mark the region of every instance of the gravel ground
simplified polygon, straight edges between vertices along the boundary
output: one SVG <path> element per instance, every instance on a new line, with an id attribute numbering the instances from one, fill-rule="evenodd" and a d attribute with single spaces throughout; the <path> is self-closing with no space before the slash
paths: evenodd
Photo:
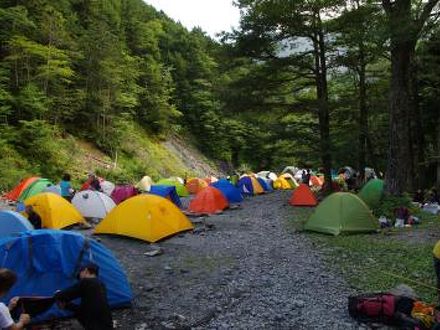
<path id="1" fill-rule="evenodd" d="M 220 215 L 193 220 L 201 221 L 197 226 L 198 233 L 179 235 L 158 244 L 164 253 L 152 258 L 143 254 L 154 248 L 141 241 L 105 236 L 101 236 L 102 243 L 112 249 L 125 267 L 135 295 L 134 309 L 115 312 L 114 316 L 119 329 L 181 329 L 185 328 L 208 329 L 359 329 L 346 313 L 347 297 L 351 292 L 337 275 L 330 273 L 324 266 L 320 255 L 304 234 L 293 234 L 287 230 L 286 222 L 293 214 L 291 207 L 286 204 L 290 193 L 279 191 L 274 193 L 247 199 L 240 209 L 230 210 Z"/>
<path id="2" fill-rule="evenodd" d="M 228 210 L 222 214 L 203 218 L 191 218 L 198 225 L 194 233 L 180 234 L 157 244 L 150 245 L 142 241 L 113 236 L 98 236 L 101 243 L 111 249 L 125 268 L 135 297 L 133 309 L 114 311 L 115 324 L 118 329 L 338 329 L 359 329 L 358 325 L 351 320 L 346 312 L 347 296 L 352 292 L 337 274 L 330 272 L 324 265 L 320 254 L 305 235 L 287 231 L 286 220 L 293 217 L 293 210 L 287 203 L 291 192 L 278 191 L 274 193 L 246 199 L 240 209 Z M 153 257 L 143 254 L 160 247 L 162 254 Z M 61 323 L 57 328 L 75 329 L 74 322 Z"/>

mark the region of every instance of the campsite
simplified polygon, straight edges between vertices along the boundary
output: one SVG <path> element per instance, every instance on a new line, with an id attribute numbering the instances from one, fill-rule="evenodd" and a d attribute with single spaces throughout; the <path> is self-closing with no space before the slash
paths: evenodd
<path id="1" fill-rule="evenodd" d="M 146 330 L 151 329 L 381 329 L 440 330 L 440 0 L 61 0 L 1 0 L 0 9 L 0 329 Z"/>

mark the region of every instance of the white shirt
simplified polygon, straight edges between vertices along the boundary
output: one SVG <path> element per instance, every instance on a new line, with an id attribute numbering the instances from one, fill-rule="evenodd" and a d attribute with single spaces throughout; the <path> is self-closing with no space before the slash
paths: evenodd
<path id="1" fill-rule="evenodd" d="M 4 303 L 0 303 L 0 329 L 7 329 L 13 325 L 15 323 L 14 322 L 11 316 L 8 308 Z"/>

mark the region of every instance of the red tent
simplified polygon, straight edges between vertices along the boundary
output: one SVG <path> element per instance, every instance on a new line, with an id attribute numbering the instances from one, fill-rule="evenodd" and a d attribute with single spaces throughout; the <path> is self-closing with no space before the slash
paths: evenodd
<path id="1" fill-rule="evenodd" d="M 189 203 L 188 211 L 199 214 L 213 214 L 218 213 L 222 211 L 229 206 L 229 204 L 226 198 L 221 191 L 211 186 L 208 186 L 197 193 L 194 199 Z"/>
<path id="2" fill-rule="evenodd" d="M 316 206 L 318 203 L 316 197 L 308 186 L 304 184 L 300 184 L 298 188 L 297 188 L 293 191 L 290 201 L 289 199 L 289 204 L 293 205 L 294 206 Z"/>
<path id="3" fill-rule="evenodd" d="M 31 177 L 29 178 L 23 179 L 20 183 L 9 192 L 2 197 L 4 198 L 13 201 L 17 201 L 22 192 L 31 184 L 38 179 L 40 178 L 38 177 Z"/>

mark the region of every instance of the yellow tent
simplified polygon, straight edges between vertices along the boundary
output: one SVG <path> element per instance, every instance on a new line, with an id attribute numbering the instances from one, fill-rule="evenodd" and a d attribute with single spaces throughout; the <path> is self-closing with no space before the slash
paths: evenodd
<path id="1" fill-rule="evenodd" d="M 276 180 L 275 180 L 273 184 L 275 190 L 276 189 L 281 190 L 285 190 L 292 189 L 293 188 L 286 179 L 286 178 L 281 176 Z"/>
<path id="2" fill-rule="evenodd" d="M 95 231 L 96 234 L 116 234 L 135 238 L 151 242 L 155 242 L 161 239 L 180 232 L 193 229 L 193 225 L 183 213 L 171 202 L 167 199 L 154 195 L 139 195 L 126 200 L 120 204 L 109 213 L 103 221 L 96 226 Z"/>
<path id="3" fill-rule="evenodd" d="M 285 173 L 279 176 L 283 178 L 289 183 L 289 184 L 293 190 L 294 189 L 297 188 L 299 185 L 294 177 L 289 173 Z"/>
<path id="4" fill-rule="evenodd" d="M 40 215 L 42 222 L 42 228 L 60 229 L 78 223 L 85 223 L 84 219 L 77 209 L 70 203 L 58 195 L 53 193 L 41 193 L 25 200 L 23 204 L 32 206 L 36 213 Z"/>
<path id="5" fill-rule="evenodd" d="M 150 191 L 151 187 L 154 183 L 150 176 L 145 176 L 134 186 L 138 189 L 144 191 Z"/>
<path id="6" fill-rule="evenodd" d="M 261 194 L 265 193 L 263 188 L 254 175 L 250 175 L 249 178 L 251 179 L 253 190 L 254 195 Z"/>

